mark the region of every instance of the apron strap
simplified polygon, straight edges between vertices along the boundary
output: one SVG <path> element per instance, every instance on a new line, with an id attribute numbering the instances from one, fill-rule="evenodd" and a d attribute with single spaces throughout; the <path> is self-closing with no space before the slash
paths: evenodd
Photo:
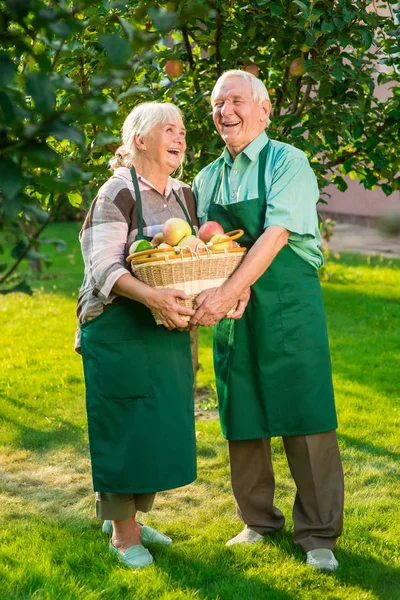
<path id="1" fill-rule="evenodd" d="M 258 181 L 258 198 L 265 201 L 265 193 L 266 189 L 265 180 L 265 175 L 267 156 L 268 155 L 269 139 L 266 144 L 261 151 L 259 157 Z"/>
<path id="2" fill-rule="evenodd" d="M 265 173 L 267 157 L 268 154 L 269 140 L 267 142 L 260 152 L 259 157 L 258 180 L 258 197 L 264 199 L 265 199 Z M 210 205 L 216 203 L 217 195 L 223 181 L 225 170 L 225 160 L 222 165 L 215 185 L 213 191 L 211 195 Z"/>
<path id="3" fill-rule="evenodd" d="M 176 192 L 173 189 L 173 193 L 184 214 L 187 221 L 190 225 L 192 230 L 192 234 L 195 235 L 196 235 L 193 225 L 187 210 L 183 203 Z"/>
<path id="4" fill-rule="evenodd" d="M 137 210 L 138 220 L 138 233 L 135 239 L 147 239 L 143 234 L 143 218 L 142 203 L 140 191 L 135 168 L 132 166 L 130 170 L 132 178 L 133 186 L 134 187 Z"/>

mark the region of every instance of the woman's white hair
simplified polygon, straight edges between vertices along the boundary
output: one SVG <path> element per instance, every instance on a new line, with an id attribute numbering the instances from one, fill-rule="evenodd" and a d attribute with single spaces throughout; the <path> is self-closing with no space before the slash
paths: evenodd
<path id="1" fill-rule="evenodd" d="M 154 102 L 146 102 L 137 105 L 130 113 L 125 120 L 121 130 L 122 144 L 117 150 L 113 159 L 110 160 L 110 165 L 112 169 L 123 166 L 129 168 L 133 166 L 140 153 L 134 141 L 135 135 L 145 137 L 149 135 L 155 126 L 168 122 L 176 123 L 183 123 L 183 118 L 181 110 L 172 103 Z"/>
<path id="2" fill-rule="evenodd" d="M 251 85 L 252 95 L 254 102 L 258 105 L 262 104 L 266 100 L 270 100 L 266 86 L 264 84 L 259 78 L 248 72 L 243 70 L 228 70 L 221 75 L 217 81 L 211 93 L 211 104 L 213 105 L 214 100 L 218 86 L 227 79 L 234 77 L 239 77 Z M 268 116 L 266 123 L 267 128 L 271 122 Z"/>

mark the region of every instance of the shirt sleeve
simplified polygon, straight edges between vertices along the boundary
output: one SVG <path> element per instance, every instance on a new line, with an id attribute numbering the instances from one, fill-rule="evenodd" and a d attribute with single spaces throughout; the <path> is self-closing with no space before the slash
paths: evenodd
<path id="1" fill-rule="evenodd" d="M 274 169 L 270 190 L 267 197 L 267 205 L 265 223 L 265 228 L 276 225 L 286 228 L 291 233 L 290 239 L 297 241 L 314 238 L 318 223 L 316 206 L 319 196 L 317 181 L 306 157 L 296 157 L 287 154 Z"/>
<path id="2" fill-rule="evenodd" d="M 106 196 L 101 195 L 96 198 L 88 215 L 81 233 L 81 240 L 82 252 L 85 264 L 85 275 L 89 278 L 92 292 L 99 300 L 105 304 L 111 303 L 116 296 L 111 291 L 117 280 L 125 273 L 129 273 L 125 261 L 125 249 L 128 233 L 128 223 L 118 207 Z"/>

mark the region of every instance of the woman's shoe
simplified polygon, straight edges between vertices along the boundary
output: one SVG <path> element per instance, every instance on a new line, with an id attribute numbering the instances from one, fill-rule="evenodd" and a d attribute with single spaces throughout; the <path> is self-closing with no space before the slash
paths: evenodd
<path id="1" fill-rule="evenodd" d="M 111 539 L 109 547 L 111 552 L 115 553 L 118 557 L 125 565 L 135 569 L 143 568 L 152 564 L 153 558 L 149 551 L 141 545 L 136 545 L 132 546 L 125 551 L 121 550 L 113 545 Z"/>
<path id="2" fill-rule="evenodd" d="M 163 545 L 171 545 L 173 541 L 169 537 L 162 533 L 157 530 L 145 525 L 137 523 L 142 526 L 141 535 L 141 543 L 157 543 Z M 103 523 L 102 530 L 104 534 L 112 535 L 113 531 L 112 522 L 109 520 L 105 520 Z"/>

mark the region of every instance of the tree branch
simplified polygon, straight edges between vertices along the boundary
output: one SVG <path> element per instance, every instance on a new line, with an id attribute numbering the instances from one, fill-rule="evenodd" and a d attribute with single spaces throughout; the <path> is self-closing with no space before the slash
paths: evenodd
<path id="1" fill-rule="evenodd" d="M 297 76 L 296 79 L 295 86 L 295 90 L 292 105 L 290 111 L 291 114 L 295 114 L 297 109 L 299 99 L 301 91 L 301 88 L 302 76 Z"/>
<path id="2" fill-rule="evenodd" d="M 222 66 L 221 68 L 222 57 L 220 51 L 220 44 L 222 40 L 223 18 L 221 12 L 213 0 L 207 0 L 207 4 L 214 10 L 217 12 L 216 26 L 215 35 L 215 45 L 216 53 L 215 51 L 217 66 L 217 72 L 218 78 L 222 73 Z"/>
<path id="3" fill-rule="evenodd" d="M 277 94 L 278 98 L 273 111 L 273 117 L 278 116 L 280 115 L 280 111 L 282 104 L 284 98 L 287 90 L 287 85 L 290 73 L 290 69 L 289 66 L 287 66 L 284 73 L 284 77 L 283 82 L 281 88 L 277 88 Z"/>
<path id="4" fill-rule="evenodd" d="M 188 55 L 188 58 L 191 71 L 193 71 L 193 82 L 196 93 L 199 93 L 201 90 L 198 82 L 197 75 L 195 68 L 195 63 L 191 46 L 188 33 L 187 26 L 182 26 L 182 32 L 184 40 L 186 51 Z"/>
<path id="5" fill-rule="evenodd" d="M 12 266 L 0 279 L 0 286 L 11 276 L 28 253 L 37 241 L 40 236 L 44 230 L 50 223 L 54 218 L 56 211 L 53 210 L 43 225 L 39 228 L 37 232 L 32 235 L 29 239 L 29 241 L 26 247 L 16 261 Z M 61 195 L 57 207 L 58 208 L 65 199 L 65 195 Z"/>
<path id="6" fill-rule="evenodd" d="M 294 114 L 297 116 L 301 114 L 302 114 L 303 111 L 308 101 L 312 88 L 312 81 L 309 81 L 306 89 L 301 103 L 299 107 Z"/>

